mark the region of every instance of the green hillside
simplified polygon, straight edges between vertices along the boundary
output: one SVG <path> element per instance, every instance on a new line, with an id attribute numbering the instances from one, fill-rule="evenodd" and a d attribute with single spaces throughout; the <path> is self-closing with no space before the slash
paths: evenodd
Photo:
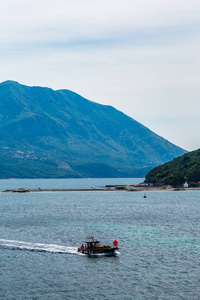
<path id="1" fill-rule="evenodd" d="M 163 138 L 157 135 L 138 122 L 112 107 L 92 102 L 69 90 L 61 90 L 55 91 L 49 88 L 35 87 L 30 87 L 11 81 L 7 81 L 0 84 L 0 178 L 8 178 L 12 177 L 19 178 L 35 178 L 40 177 L 44 178 L 61 177 L 143 177 L 147 171 L 160 164 L 170 160 L 186 152 Z"/>
<path id="2" fill-rule="evenodd" d="M 170 162 L 166 163 L 151 170 L 146 176 L 146 182 L 151 183 L 157 184 L 161 183 L 165 185 L 171 185 L 175 187 L 180 186 L 186 181 L 192 186 L 196 186 L 197 184 L 200 180 L 200 149 L 198 149 L 198 150 L 187 153 L 182 156 L 179 157 L 174 159 Z"/>

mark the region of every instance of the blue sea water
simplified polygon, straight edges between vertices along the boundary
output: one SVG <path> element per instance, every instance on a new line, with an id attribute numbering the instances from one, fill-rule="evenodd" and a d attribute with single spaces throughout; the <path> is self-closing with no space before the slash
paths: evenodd
<path id="1" fill-rule="evenodd" d="M 20 194 L 16 193 L 0 193 L 0 299 L 38 299 L 104 299 L 169 300 L 199 300 L 200 290 L 200 191 L 150 191 L 146 193 L 147 198 L 143 198 L 143 192 L 107 191 L 94 191 L 86 192 L 78 191 L 76 192 L 49 192 Z M 136 183 L 143 180 L 135 179 L 108 179 L 86 179 L 84 180 L 0 180 L 0 190 L 23 187 L 28 188 L 79 188 L 112 184 Z M 113 240 L 117 239 L 119 243 L 119 254 L 114 257 L 88 257 L 77 253 L 77 249 L 89 234 L 99 239 L 102 243 L 111 244 Z"/>

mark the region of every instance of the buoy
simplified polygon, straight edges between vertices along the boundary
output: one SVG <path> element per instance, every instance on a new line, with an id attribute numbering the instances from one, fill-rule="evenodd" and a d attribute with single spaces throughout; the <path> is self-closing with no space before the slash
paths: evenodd
<path id="1" fill-rule="evenodd" d="M 118 245 L 118 241 L 116 240 L 114 240 L 113 243 L 113 245 L 117 246 Z"/>

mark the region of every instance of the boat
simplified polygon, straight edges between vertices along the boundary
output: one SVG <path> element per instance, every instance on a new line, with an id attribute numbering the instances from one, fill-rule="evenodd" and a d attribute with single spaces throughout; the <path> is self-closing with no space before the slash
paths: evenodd
<path id="1" fill-rule="evenodd" d="M 115 252 L 119 249 L 117 245 L 119 245 L 118 244 L 117 240 L 114 240 L 113 245 L 112 247 L 108 245 L 101 245 L 99 241 L 95 239 L 93 238 L 95 237 L 89 237 L 87 241 L 83 242 L 86 244 L 79 247 L 77 251 L 83 254 L 92 255 L 100 255 L 98 254 L 107 255 L 114 255 L 118 254 Z"/>

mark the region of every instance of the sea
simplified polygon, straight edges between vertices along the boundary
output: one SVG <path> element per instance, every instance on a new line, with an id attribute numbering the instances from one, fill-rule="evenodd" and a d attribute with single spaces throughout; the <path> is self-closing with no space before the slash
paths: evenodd
<path id="1" fill-rule="evenodd" d="M 144 192 L 112 191 L 78 191 L 56 192 L 20 193 L 7 193 L 1 192 L 7 189 L 27 188 L 34 189 L 79 189 L 119 184 L 135 184 L 144 180 L 139 178 L 117 179 L 16 179 L 0 180 L 0 299 L 11 300 L 22 300 L 26 299 L 41 300 L 83 299 L 112 300 L 169 300 L 200 300 L 200 191 L 147 191 L 144 199 Z M 85 241 L 88 236 L 93 236 L 104 244 L 109 246 L 116 238 L 119 248 L 116 256 L 87 256 L 76 252 L 77 248 Z"/>

